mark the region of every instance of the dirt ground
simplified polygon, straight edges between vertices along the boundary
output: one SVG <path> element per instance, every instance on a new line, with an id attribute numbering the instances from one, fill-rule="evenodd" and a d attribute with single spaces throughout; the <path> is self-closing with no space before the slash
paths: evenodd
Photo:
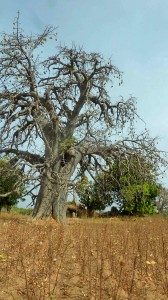
<path id="1" fill-rule="evenodd" d="M 147 218 L 127 218 L 121 219 L 117 218 L 105 219 L 82 220 L 78 219 L 68 219 L 66 224 L 60 225 L 53 220 L 41 221 L 32 221 L 30 217 L 25 217 L 14 214 L 1 213 L 0 218 L 0 300 L 19 300 L 23 299 L 36 300 L 60 300 L 64 299 L 81 300 L 85 299 L 92 300 L 138 300 L 164 300 L 168 299 L 168 219 L 159 217 Z"/>

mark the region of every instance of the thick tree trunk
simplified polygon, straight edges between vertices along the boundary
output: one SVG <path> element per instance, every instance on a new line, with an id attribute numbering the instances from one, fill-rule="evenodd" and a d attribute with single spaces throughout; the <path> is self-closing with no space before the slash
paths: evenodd
<path id="1" fill-rule="evenodd" d="M 66 220 L 67 200 L 68 190 L 67 186 L 74 171 L 82 156 L 81 153 L 71 149 L 67 151 L 65 155 L 63 165 L 62 160 L 55 164 L 51 174 L 49 174 L 50 170 L 46 170 L 48 173 L 44 175 L 41 180 L 41 184 L 40 189 L 34 209 L 33 214 L 33 218 L 42 218 L 51 217 L 59 222 L 63 222 Z"/>
<path id="2" fill-rule="evenodd" d="M 42 179 L 40 190 L 37 199 L 34 209 L 33 213 L 33 217 L 36 218 L 42 218 L 51 217 L 58 221 L 59 222 L 64 222 L 66 219 L 67 198 L 67 193 L 66 184 L 62 187 L 55 185 L 57 184 L 52 184 L 49 179 L 45 175 Z"/>
<path id="3" fill-rule="evenodd" d="M 94 210 L 93 209 L 88 207 L 87 210 L 87 216 L 88 218 L 92 218 L 94 215 Z"/>

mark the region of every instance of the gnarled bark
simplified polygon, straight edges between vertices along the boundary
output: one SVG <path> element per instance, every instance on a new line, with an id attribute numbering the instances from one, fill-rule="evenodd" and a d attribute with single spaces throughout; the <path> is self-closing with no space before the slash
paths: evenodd
<path id="1" fill-rule="evenodd" d="M 69 150 L 68 155 L 68 159 L 61 164 L 60 161 L 54 166 L 54 170 L 53 174 L 48 172 L 44 174 L 41 180 L 40 188 L 34 209 L 33 214 L 33 218 L 42 218 L 51 217 L 60 222 L 64 222 L 66 218 L 67 201 L 68 191 L 68 184 L 73 173 L 77 165 L 81 159 L 81 153 Z"/>
<path id="2" fill-rule="evenodd" d="M 51 217 L 58 221 L 59 222 L 64 222 L 66 218 L 67 195 L 67 189 L 64 184 L 64 188 L 61 188 L 55 184 L 51 183 L 49 179 L 45 176 L 42 180 L 39 193 L 37 199 L 34 209 L 33 213 L 33 217 L 36 218 L 42 218 Z"/>

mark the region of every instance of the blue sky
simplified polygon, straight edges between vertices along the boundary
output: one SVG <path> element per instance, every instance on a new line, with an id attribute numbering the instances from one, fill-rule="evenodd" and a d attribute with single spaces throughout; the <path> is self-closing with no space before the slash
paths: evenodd
<path id="1" fill-rule="evenodd" d="M 66 45 L 70 45 L 74 42 L 78 45 L 83 46 L 86 51 L 99 52 L 107 58 L 111 57 L 114 65 L 124 72 L 124 84 L 120 87 L 115 87 L 112 91 L 112 96 L 117 97 L 121 95 L 127 98 L 131 95 L 135 96 L 137 99 L 138 112 L 145 122 L 150 132 L 151 136 L 160 136 L 159 148 L 168 151 L 168 48 L 168 0 L 61 0 L 6 0 L 1 3 L 0 17 L 1 31 L 12 32 L 12 22 L 18 10 L 20 11 L 20 19 L 25 32 L 41 32 L 47 24 L 57 27 L 58 37 L 58 41 Z"/>

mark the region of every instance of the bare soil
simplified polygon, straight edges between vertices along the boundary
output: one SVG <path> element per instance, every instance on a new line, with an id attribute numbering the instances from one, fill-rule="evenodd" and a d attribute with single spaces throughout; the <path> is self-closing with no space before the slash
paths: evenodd
<path id="1" fill-rule="evenodd" d="M 67 223 L 63 225 L 58 224 L 52 220 L 42 221 L 32 221 L 30 217 L 25 217 L 14 214 L 1 213 L 0 218 L 0 300 L 20 300 L 24 299 L 33 300 L 62 300 L 66 299 L 79 300 L 87 299 L 90 300 L 155 300 L 168 300 L 168 219 L 160 217 L 146 218 L 126 218 L 96 219 L 90 220 L 68 219 Z"/>

